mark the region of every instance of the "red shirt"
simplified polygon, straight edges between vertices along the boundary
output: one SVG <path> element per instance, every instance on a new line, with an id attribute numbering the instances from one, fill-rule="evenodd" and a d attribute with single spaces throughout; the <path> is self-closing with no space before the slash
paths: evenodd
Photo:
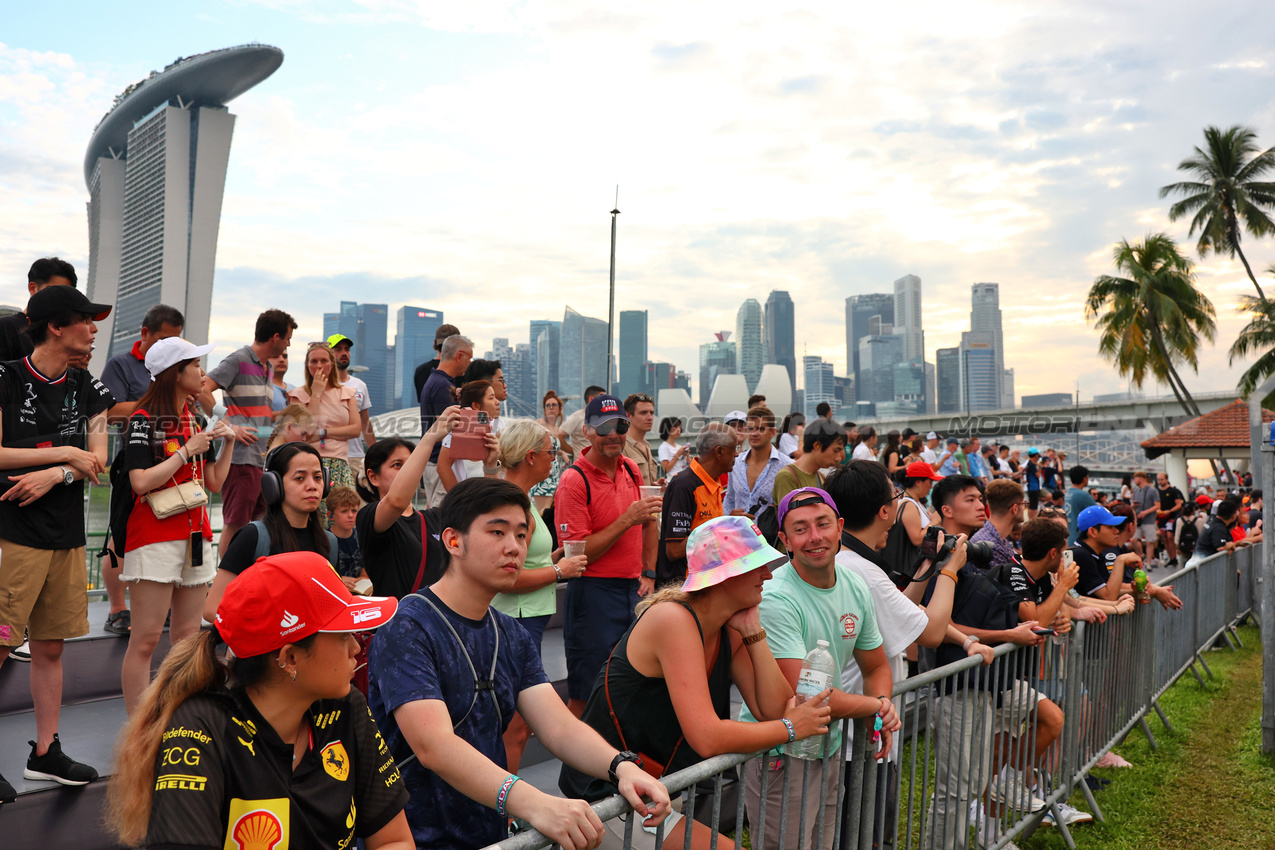
<path id="1" fill-rule="evenodd" d="M 635 501 L 641 497 L 642 475 L 636 464 L 622 455 L 618 458 L 614 481 L 590 460 L 594 448 L 588 447 L 574 463 L 588 477 L 590 501 L 587 505 L 584 478 L 575 469 L 562 471 L 554 499 L 554 514 L 559 541 L 581 540 L 608 527 Z M 625 531 L 602 557 L 590 561 L 585 577 L 638 578 L 642 570 L 643 526 L 638 524 Z"/>
<path id="2" fill-rule="evenodd" d="M 162 520 L 157 519 L 144 497 L 134 494 L 135 504 L 128 520 L 127 537 L 124 548 L 126 552 L 153 543 L 189 539 L 194 532 L 201 532 L 205 540 L 212 540 L 212 535 L 207 509 L 201 509 L 180 513 Z M 189 415 L 183 416 L 181 429 L 175 433 L 155 433 L 153 420 L 145 411 L 139 410 L 130 418 L 126 435 L 126 456 L 130 469 L 146 469 L 169 457 L 193 435 L 193 422 Z M 197 460 L 180 466 L 173 477 L 161 487 L 170 487 L 197 477 L 203 479 L 204 461 Z"/>

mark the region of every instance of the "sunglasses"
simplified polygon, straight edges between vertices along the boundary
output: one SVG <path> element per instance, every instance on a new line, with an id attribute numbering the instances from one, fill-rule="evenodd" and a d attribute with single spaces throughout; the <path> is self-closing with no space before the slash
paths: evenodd
<path id="1" fill-rule="evenodd" d="M 599 436 L 607 437 L 614 433 L 621 435 L 625 435 L 630 428 L 630 422 L 625 419 L 614 419 L 601 423 L 593 428 Z"/>

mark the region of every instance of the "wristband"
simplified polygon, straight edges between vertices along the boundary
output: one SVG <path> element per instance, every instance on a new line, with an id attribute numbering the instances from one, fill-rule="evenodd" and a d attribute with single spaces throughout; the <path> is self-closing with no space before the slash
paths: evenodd
<path id="1" fill-rule="evenodd" d="M 787 729 L 788 737 L 787 743 L 793 743 L 796 738 L 795 728 L 791 720 L 787 718 L 782 718 L 781 721 Z"/>
<path id="2" fill-rule="evenodd" d="M 184 446 L 178 447 L 176 451 L 174 452 L 174 456 L 180 456 L 183 464 L 189 462 L 189 456 L 186 452 Z"/>
<path id="3" fill-rule="evenodd" d="M 516 775 L 510 773 L 505 779 L 498 793 L 496 801 L 496 810 L 499 816 L 504 817 L 508 817 L 506 810 L 506 805 L 508 796 L 513 786 L 521 778 Z"/>
<path id="4" fill-rule="evenodd" d="M 972 645 L 979 642 L 979 638 L 973 635 L 969 635 L 966 639 L 963 644 L 963 650 L 967 652 Z"/>
<path id="5" fill-rule="evenodd" d="M 484 476 L 494 476 L 498 474 L 501 468 L 499 463 L 495 466 L 491 466 L 483 465 L 483 470 Z"/>
<path id="6" fill-rule="evenodd" d="M 940 569 L 940 575 L 946 576 L 950 578 L 955 583 L 959 582 L 958 574 L 950 569 L 946 568 Z"/>

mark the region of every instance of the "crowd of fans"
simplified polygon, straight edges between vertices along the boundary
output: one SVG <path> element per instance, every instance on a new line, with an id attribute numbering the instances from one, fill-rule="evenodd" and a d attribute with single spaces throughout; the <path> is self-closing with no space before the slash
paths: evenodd
<path id="1" fill-rule="evenodd" d="M 26 313 L 0 320 L 0 658 L 29 660 L 36 733 L 24 776 L 83 786 L 98 774 L 62 751 L 58 735 L 63 641 L 88 632 L 83 485 L 110 469 L 112 492 L 107 628 L 130 640 L 120 680 L 129 716 L 111 789 L 111 821 L 126 844 L 215 846 L 250 835 L 299 845 L 484 847 L 526 823 L 568 848 L 624 837 L 624 821 L 602 824 L 586 803 L 619 792 L 636 808 L 639 847 L 661 821 L 678 822 L 660 777 L 718 753 L 766 750 L 742 775 L 746 810 L 755 824 L 763 802 L 777 815 L 757 845 L 831 847 L 839 784 L 802 799 L 800 780 L 785 782 L 787 744 L 827 735 L 811 788 L 836 764 L 841 718 L 868 718 L 883 777 L 898 769 L 900 722 L 891 691 L 907 675 L 969 656 L 991 665 L 995 644 L 1040 646 L 1046 636 L 1132 612 L 1137 601 L 1181 608 L 1172 586 L 1140 581 L 1139 574 L 1260 541 L 1262 492 L 1184 494 L 1164 476 L 1137 472 L 1113 495 L 1090 488 L 1089 472 L 1054 449 L 1028 449 L 837 423 L 823 404 L 812 421 L 792 412 L 780 424 L 761 396 L 683 442 L 680 419 L 656 421 L 654 399 L 639 393 L 622 400 L 590 386 L 582 409 L 564 418 L 561 397 L 546 393 L 540 419 L 505 419 L 501 363 L 473 358 L 473 343 L 448 324 L 436 336 L 437 359 L 418 368 L 421 439 L 374 435 L 365 384 L 348 373 L 353 342 L 340 334 L 307 345 L 301 385 L 285 382 L 294 318 L 274 308 L 257 317 L 253 340 L 204 373 L 199 361 L 212 347 L 183 340 L 181 312 L 159 304 L 146 313 L 136 346 L 106 363 L 100 382 L 86 371 L 98 322 L 112 309 L 79 293 L 71 266 L 53 257 L 33 265 Z M 1058 679 L 996 691 L 990 674 L 944 685 L 934 713 L 936 779 L 925 839 L 940 847 L 993 844 L 1002 806 L 1038 809 L 1051 746 L 1064 727 Z M 560 798 L 521 781 L 516 773 L 531 734 L 563 762 Z M 566 705 L 543 672 L 542 641 L 562 584 Z M 823 642 L 836 663 L 831 689 L 798 700 L 803 658 Z M 1011 716 L 1026 720 L 1003 747 L 974 730 Z M 215 559 L 207 493 L 221 493 L 222 530 Z M 174 646 L 152 682 L 151 662 L 166 620 Z M 1067 824 L 1093 820 L 1088 813 L 1060 805 Z M 745 701 L 738 721 L 729 715 L 732 685 Z M 120 428 L 122 450 L 108 459 L 110 428 Z M 685 830 L 673 830 L 664 845 L 681 847 Z M 0 801 L 15 796 L 0 776 Z"/>

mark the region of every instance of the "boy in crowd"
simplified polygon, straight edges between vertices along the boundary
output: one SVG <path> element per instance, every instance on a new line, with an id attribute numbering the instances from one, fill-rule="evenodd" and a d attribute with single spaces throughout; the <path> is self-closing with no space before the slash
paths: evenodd
<path id="1" fill-rule="evenodd" d="M 352 590 L 360 579 L 367 578 L 355 529 L 356 519 L 361 503 L 357 493 L 354 489 L 346 486 L 333 487 L 327 498 L 327 503 L 332 519 L 332 525 L 330 529 L 337 539 L 338 547 L 337 573 L 341 575 L 346 586 Z"/>
<path id="2" fill-rule="evenodd" d="M 507 837 L 509 818 L 522 818 L 562 847 L 574 850 L 597 846 L 604 827 L 586 802 L 549 795 L 508 773 L 503 736 L 515 709 L 553 755 L 590 776 L 609 778 L 651 827 L 664 820 L 670 810 L 668 790 L 639 767 L 634 754 L 618 752 L 569 712 L 547 678 L 534 643 L 517 621 L 489 607 L 496 594 L 511 591 L 525 560 L 532 518 L 529 497 L 513 484 L 499 479 L 473 478 L 458 482 L 441 506 L 442 540 L 451 557 L 440 580 L 430 587 L 401 600 L 396 618 L 378 631 L 371 645 L 369 703 L 411 795 L 406 811 L 418 847 L 481 848 Z"/>
<path id="3" fill-rule="evenodd" d="M 824 477 L 822 469 L 839 467 L 845 454 L 845 430 L 840 424 L 826 419 L 818 418 L 806 425 L 803 438 L 803 454 L 791 464 L 786 466 L 775 475 L 771 504 L 779 504 L 787 493 L 800 487 L 820 487 Z"/>

